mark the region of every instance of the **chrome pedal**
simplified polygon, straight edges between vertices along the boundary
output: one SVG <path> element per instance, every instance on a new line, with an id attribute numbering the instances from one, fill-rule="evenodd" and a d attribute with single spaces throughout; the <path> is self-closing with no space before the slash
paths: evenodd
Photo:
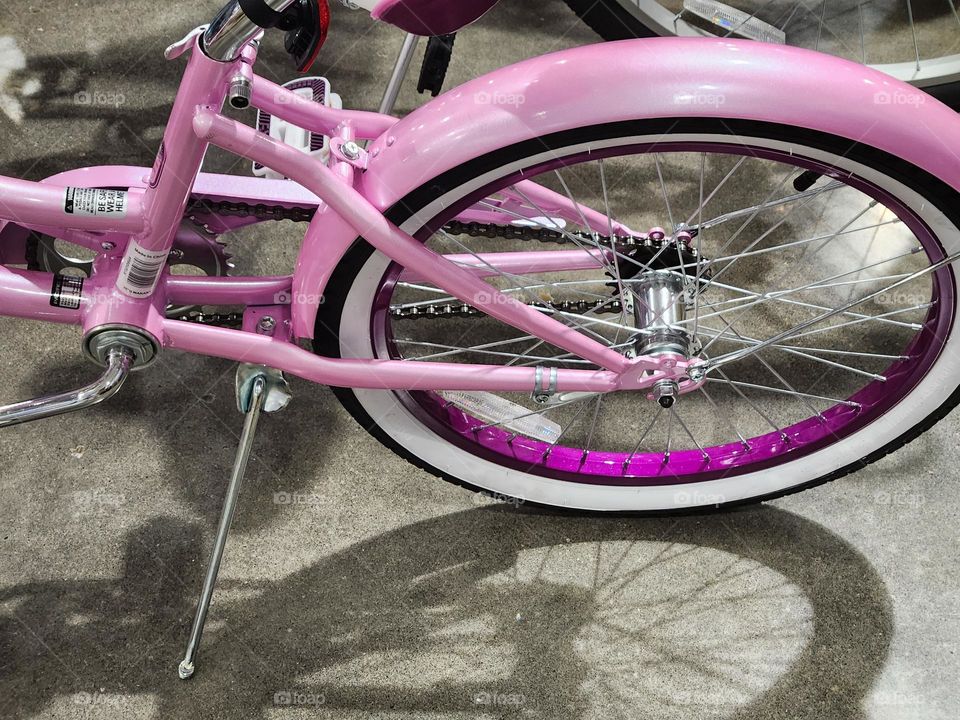
<path id="1" fill-rule="evenodd" d="M 114 346 L 104 351 L 103 358 L 106 369 L 99 379 L 88 385 L 75 391 L 51 395 L 0 407 L 0 428 L 89 408 L 110 398 L 120 390 L 135 361 L 135 353 L 128 347 Z"/>
<path id="2" fill-rule="evenodd" d="M 320 133 L 308 131 L 259 109 L 257 119 L 257 128 L 260 132 L 312 156 L 317 156 L 326 164 L 330 153 L 330 138 Z M 282 86 L 307 102 L 313 102 L 336 109 L 342 109 L 342 102 L 340 96 L 332 92 L 329 81 L 322 77 L 305 77 L 286 82 Z M 255 176 L 282 180 L 283 176 L 255 161 L 252 166 L 252 171 Z"/>

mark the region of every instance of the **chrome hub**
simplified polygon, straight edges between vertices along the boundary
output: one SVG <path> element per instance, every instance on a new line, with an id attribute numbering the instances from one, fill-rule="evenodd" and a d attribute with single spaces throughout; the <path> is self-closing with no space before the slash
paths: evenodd
<path id="1" fill-rule="evenodd" d="M 632 294 L 635 326 L 639 331 L 635 341 L 635 352 L 639 355 L 652 355 L 667 353 L 689 357 L 690 345 L 690 335 L 684 328 L 687 311 L 686 295 L 683 277 L 674 273 L 657 271 L 644 273 L 636 279 L 625 282 Z"/>

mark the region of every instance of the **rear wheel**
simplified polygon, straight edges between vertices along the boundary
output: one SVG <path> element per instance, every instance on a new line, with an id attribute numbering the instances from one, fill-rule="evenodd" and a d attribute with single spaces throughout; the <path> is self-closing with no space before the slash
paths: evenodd
<path id="1" fill-rule="evenodd" d="M 674 351 L 715 363 L 702 390 L 678 397 L 667 409 L 641 392 L 537 400 L 518 394 L 337 390 L 339 398 L 356 419 L 386 446 L 441 477 L 490 493 L 553 506 L 602 511 L 688 510 L 765 499 L 832 479 L 883 456 L 922 432 L 958 402 L 960 343 L 954 330 L 956 297 L 952 255 L 960 251 L 957 192 L 912 165 L 880 151 L 837 137 L 782 126 L 733 120 L 666 119 L 593 126 L 521 143 L 458 167 L 409 194 L 391 212 L 390 219 L 437 251 L 484 269 L 489 282 L 625 354 Z M 329 356 L 401 359 L 429 366 L 432 361 L 581 368 L 594 366 L 462 305 L 359 240 L 335 274 L 318 320 L 316 350 Z M 525 258 L 591 253 L 600 260 L 527 275 L 514 261 L 522 251 Z M 580 216 L 563 217 L 517 184 L 522 177 L 568 198 Z M 500 219 L 489 225 L 456 223 L 464 213 Z M 600 233 L 594 217 L 603 217 L 611 232 Z"/>

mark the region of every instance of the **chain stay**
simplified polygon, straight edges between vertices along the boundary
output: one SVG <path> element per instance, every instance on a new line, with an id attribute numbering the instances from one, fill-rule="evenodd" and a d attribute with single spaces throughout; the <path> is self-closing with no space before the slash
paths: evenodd
<path id="1" fill-rule="evenodd" d="M 451 235 L 465 235 L 469 237 L 547 243 L 566 245 L 581 241 L 593 245 L 611 245 L 611 237 L 577 231 L 559 231 L 551 228 L 520 225 L 503 225 L 453 220 L 442 227 L 444 232 Z M 187 207 L 186 215 L 194 217 L 204 214 L 237 217 L 253 217 L 263 221 L 310 222 L 317 211 L 313 208 L 196 199 Z M 483 314 L 470 305 L 459 303 L 440 303 L 432 305 L 391 309 L 391 317 L 398 320 L 417 319 L 442 319 L 476 317 Z M 538 304 L 560 312 L 580 314 L 591 313 L 618 314 L 622 313 L 622 304 L 618 299 L 589 301 L 569 301 Z M 661 243 L 642 236 L 617 236 L 612 239 L 616 246 L 625 247 L 643 246 L 658 249 Z M 207 324 L 236 323 L 234 315 L 193 314 L 180 319 Z"/>

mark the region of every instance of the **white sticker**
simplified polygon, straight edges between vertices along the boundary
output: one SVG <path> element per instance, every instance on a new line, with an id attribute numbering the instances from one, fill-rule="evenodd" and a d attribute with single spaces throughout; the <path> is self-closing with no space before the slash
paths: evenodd
<path id="1" fill-rule="evenodd" d="M 65 188 L 64 213 L 82 216 L 101 216 L 122 218 L 126 216 L 127 206 L 127 191 L 69 187 Z"/>
<path id="2" fill-rule="evenodd" d="M 129 296 L 137 298 L 151 296 L 156 286 L 162 270 L 166 263 L 168 256 L 168 251 L 149 251 L 139 246 L 135 241 L 131 240 L 126 250 L 117 282 L 118 289 Z"/>

